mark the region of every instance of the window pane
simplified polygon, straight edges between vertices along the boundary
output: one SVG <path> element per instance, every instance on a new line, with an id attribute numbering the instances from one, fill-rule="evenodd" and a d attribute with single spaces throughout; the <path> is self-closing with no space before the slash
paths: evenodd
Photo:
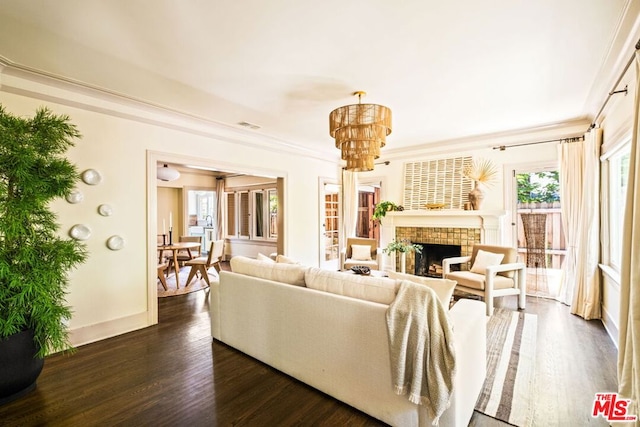
<path id="1" fill-rule="evenodd" d="M 255 237 L 260 238 L 264 237 L 264 223 L 263 219 L 264 213 L 264 206 L 263 202 L 264 194 L 261 192 L 256 192 L 255 195 L 254 211 L 255 221 Z"/>
<path id="2" fill-rule="evenodd" d="M 630 145 L 628 144 L 620 152 L 611 157 L 609 161 L 610 171 L 610 222 L 609 227 L 610 249 L 610 264 L 619 271 L 621 264 L 622 229 L 623 225 L 628 179 L 630 151 Z"/>
<path id="3" fill-rule="evenodd" d="M 239 192 L 239 237 L 249 237 L 249 192 Z"/>
<path id="4" fill-rule="evenodd" d="M 269 238 L 277 238 L 277 225 L 278 203 L 277 190 L 269 190 L 268 195 L 269 193 Z"/>

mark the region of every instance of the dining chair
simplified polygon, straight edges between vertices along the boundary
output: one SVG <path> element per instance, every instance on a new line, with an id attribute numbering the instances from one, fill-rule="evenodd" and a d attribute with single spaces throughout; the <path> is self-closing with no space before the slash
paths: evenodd
<path id="1" fill-rule="evenodd" d="M 212 241 L 210 247 L 209 252 L 207 257 L 199 257 L 185 262 L 185 266 L 190 266 L 191 268 L 185 287 L 189 285 L 194 277 L 199 273 L 200 277 L 204 279 L 210 287 L 210 281 L 208 275 L 208 271 L 212 266 L 218 274 L 221 270 L 220 263 L 224 255 L 224 239 L 220 240 Z"/>
<path id="2" fill-rule="evenodd" d="M 158 263 L 157 268 L 157 275 L 158 279 L 161 283 L 164 289 L 164 290 L 168 290 L 168 286 L 166 280 L 165 272 L 167 269 L 168 265 L 167 261 L 162 263 Z"/>

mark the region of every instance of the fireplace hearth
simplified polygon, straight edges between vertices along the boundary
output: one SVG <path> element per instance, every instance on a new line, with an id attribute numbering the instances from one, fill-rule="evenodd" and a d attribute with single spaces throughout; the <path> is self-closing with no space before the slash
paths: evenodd
<path id="1" fill-rule="evenodd" d="M 461 256 L 461 245 L 422 243 L 415 243 L 423 248 L 420 254 L 416 252 L 415 271 L 415 275 L 438 278 L 442 278 L 443 274 L 442 267 L 442 260 L 445 258 Z M 459 265 L 452 265 L 452 270 L 459 270 Z"/>

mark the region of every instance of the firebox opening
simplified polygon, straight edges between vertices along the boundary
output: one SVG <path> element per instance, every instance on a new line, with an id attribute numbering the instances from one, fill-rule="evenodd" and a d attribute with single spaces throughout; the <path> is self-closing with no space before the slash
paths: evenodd
<path id="1" fill-rule="evenodd" d="M 461 246 L 459 245 L 433 244 L 427 243 L 415 243 L 421 246 L 422 252 L 416 254 L 415 271 L 415 275 L 438 278 L 442 278 L 443 274 L 442 261 L 445 258 L 461 256 Z M 452 271 L 460 271 L 460 264 L 450 266 Z"/>

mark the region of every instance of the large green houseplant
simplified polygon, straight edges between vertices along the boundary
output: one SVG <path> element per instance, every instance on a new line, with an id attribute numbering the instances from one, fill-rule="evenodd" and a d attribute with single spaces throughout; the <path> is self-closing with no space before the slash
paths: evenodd
<path id="1" fill-rule="evenodd" d="M 0 345 L 10 341 L 12 337 L 25 332 L 32 338 L 35 354 L 30 358 L 42 359 L 46 354 L 69 348 L 68 334 L 65 324 L 72 314 L 65 300 L 68 281 L 67 274 L 71 269 L 84 261 L 87 255 L 84 243 L 59 236 L 56 216 L 49 205 L 53 200 L 69 195 L 79 178 L 78 170 L 64 155 L 80 135 L 67 116 L 59 116 L 44 108 L 39 109 L 32 118 L 17 117 L 9 113 L 0 105 Z M 11 380 L 3 378 L 0 370 L 0 385 Z M 0 353 L 0 364 L 8 363 Z"/>

